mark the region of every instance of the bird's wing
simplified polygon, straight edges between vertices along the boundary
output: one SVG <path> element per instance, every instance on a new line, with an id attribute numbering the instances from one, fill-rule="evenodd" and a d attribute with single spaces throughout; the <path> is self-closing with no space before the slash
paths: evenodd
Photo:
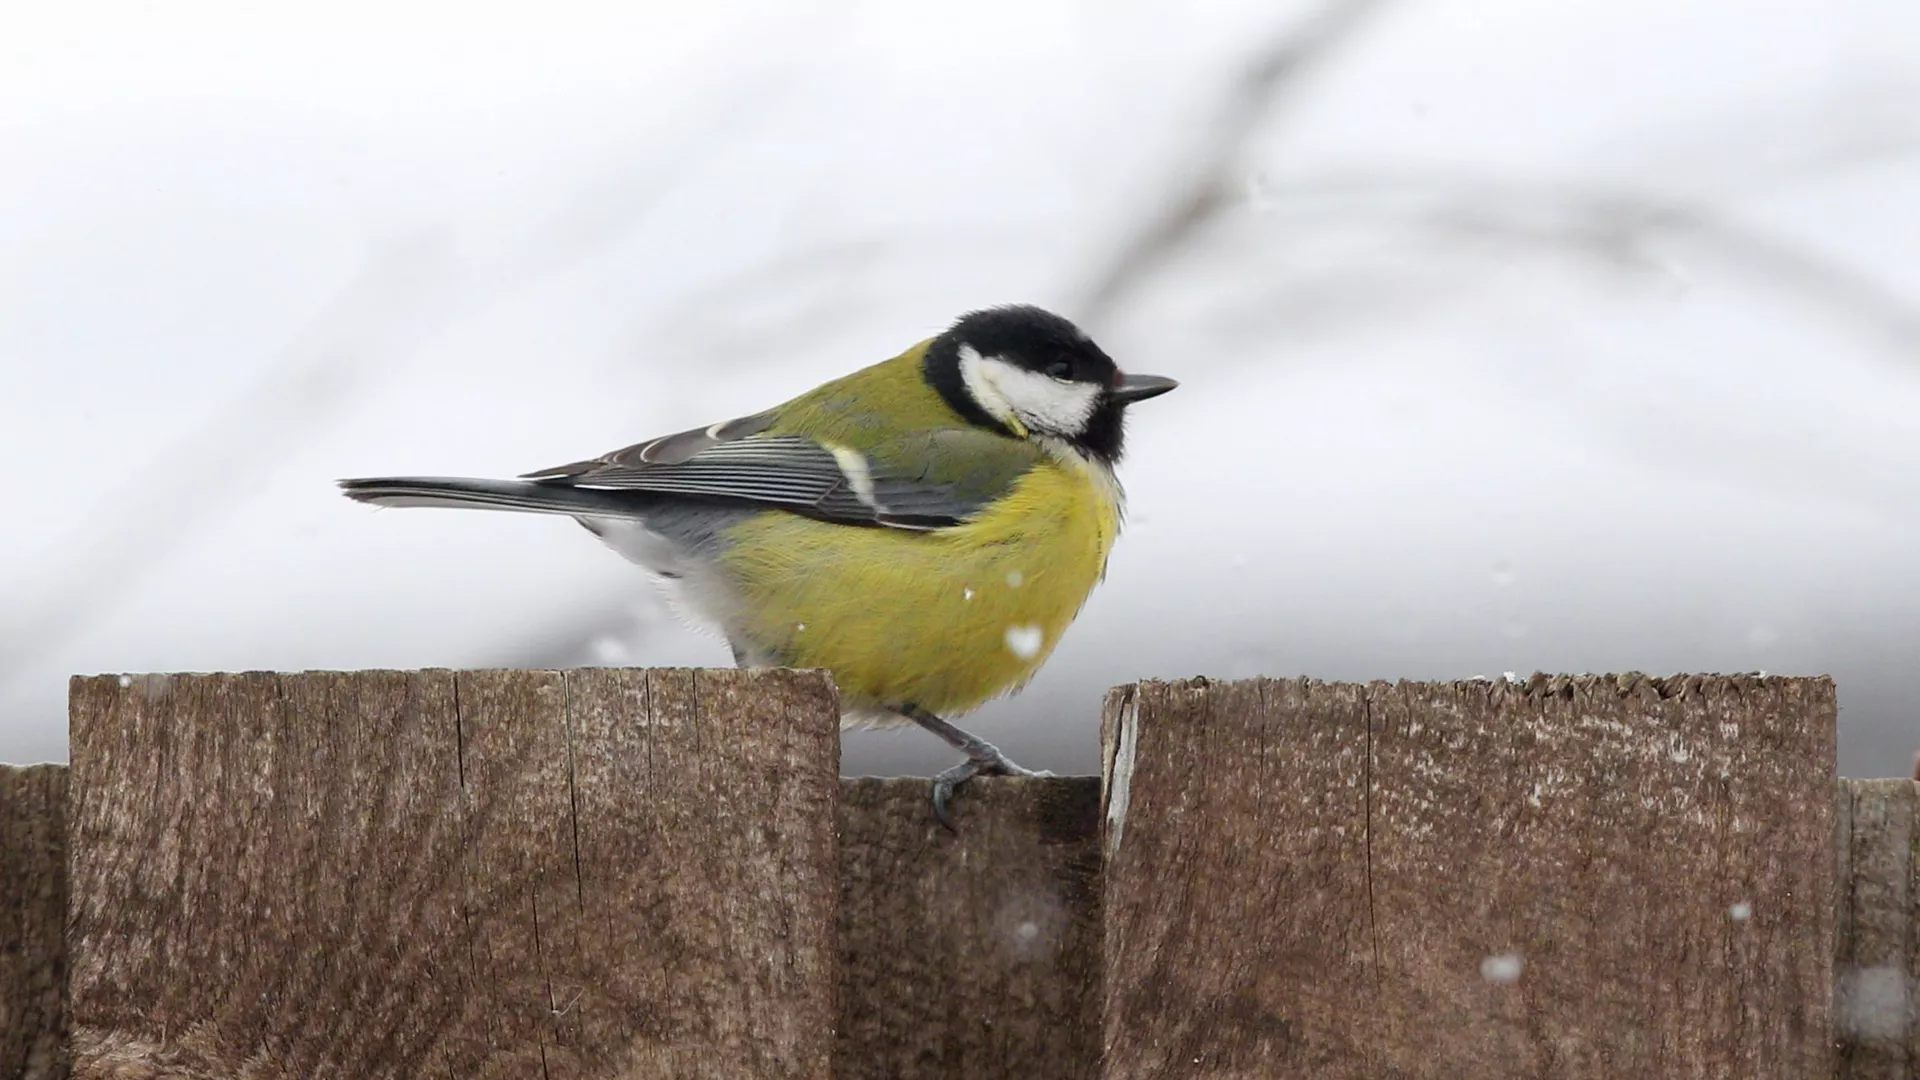
<path id="1" fill-rule="evenodd" d="M 942 429 L 920 432 L 859 449 L 795 434 L 767 434 L 773 417 L 761 414 L 638 444 L 598 458 L 526 474 L 526 480 L 593 490 L 646 492 L 777 508 L 841 523 L 919 530 L 937 529 L 961 523 L 1010 490 L 1039 453 L 1031 443 L 976 429 Z"/>

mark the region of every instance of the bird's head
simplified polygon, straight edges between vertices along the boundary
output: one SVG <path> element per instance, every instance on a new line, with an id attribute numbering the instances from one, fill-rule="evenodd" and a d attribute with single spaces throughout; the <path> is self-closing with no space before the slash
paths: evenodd
<path id="1" fill-rule="evenodd" d="M 1172 390 L 1178 383 L 1162 376 L 1123 374 L 1111 358 L 1071 321 L 1037 307 L 1018 305 L 983 309 L 963 316 L 929 345 L 925 361 L 927 378 L 956 411 L 973 423 L 1018 437 L 1058 439 L 1109 465 L 1122 456 L 1125 406 Z"/>

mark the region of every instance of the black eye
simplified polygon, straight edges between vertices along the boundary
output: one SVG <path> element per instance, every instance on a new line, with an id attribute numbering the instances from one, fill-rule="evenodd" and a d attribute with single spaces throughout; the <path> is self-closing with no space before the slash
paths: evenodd
<path id="1" fill-rule="evenodd" d="M 1044 374 L 1055 379 L 1065 381 L 1071 379 L 1074 369 L 1071 361 L 1064 359 L 1058 359 L 1048 364 L 1044 369 Z"/>

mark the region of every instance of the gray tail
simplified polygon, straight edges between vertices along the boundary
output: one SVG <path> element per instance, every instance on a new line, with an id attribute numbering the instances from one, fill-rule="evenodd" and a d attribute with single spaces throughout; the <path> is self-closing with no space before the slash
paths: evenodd
<path id="1" fill-rule="evenodd" d="M 387 477 L 350 479 L 338 481 L 346 496 L 355 500 L 381 506 L 475 508 L 569 515 L 608 516 L 637 516 L 640 507 L 631 496 L 611 492 L 523 480 L 494 480 L 448 477 Z"/>

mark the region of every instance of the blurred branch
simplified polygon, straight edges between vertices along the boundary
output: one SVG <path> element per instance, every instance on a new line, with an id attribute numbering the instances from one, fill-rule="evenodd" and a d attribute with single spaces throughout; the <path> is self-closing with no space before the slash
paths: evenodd
<path id="1" fill-rule="evenodd" d="M 1554 240 L 1569 250 L 1620 261 L 1622 254 L 1662 234 L 1697 243 L 1738 271 L 1781 292 L 1787 298 L 1838 317 L 1844 324 L 1864 329 L 1893 352 L 1920 363 L 1920 307 L 1852 267 L 1788 239 L 1712 213 L 1698 206 L 1609 198 L 1583 207 L 1588 219 Z M 1452 225 L 1486 233 L 1493 222 L 1483 215 L 1476 221 L 1458 216 Z"/>
<path id="2" fill-rule="evenodd" d="M 375 254 L 294 342 L 260 382 L 179 443 L 145 457 L 145 468 L 114 492 L 111 499 L 73 529 L 58 564 L 38 576 L 36 592 L 11 605 L 0 631 L 0 684 L 31 674 L 29 660 L 59 647 L 118 596 L 132 590 L 145 570 L 170 556 L 205 518 L 241 500 L 269 469 L 278 464 L 299 435 L 338 411 L 374 360 L 393 360 L 402 345 L 419 341 L 436 282 L 448 275 L 452 263 L 443 236 L 426 235 L 392 243 Z"/>
<path id="3" fill-rule="evenodd" d="M 1658 134 L 1638 134 L 1625 146 L 1595 148 L 1600 161 L 1630 161 L 1641 175 L 1660 176 L 1667 191 L 1683 190 L 1692 200 L 1751 197 L 1777 190 L 1784 184 L 1897 162 L 1920 152 L 1920 81 L 1881 78 L 1811 97 L 1797 87 L 1791 97 L 1757 101 L 1742 99 L 1739 108 L 1722 110 Z"/>
<path id="4" fill-rule="evenodd" d="M 289 346 L 267 375 L 206 425 L 158 455 L 105 504 L 77 525 L 58 565 L 39 576 L 38 594 L 12 606 L 0 628 L 0 688 L 33 674 L 31 661 L 64 645 L 216 514 L 233 506 L 299 442 L 336 416 L 372 374 L 390 375 L 416 352 L 425 338 L 465 316 L 494 306 L 618 240 L 680 179 L 733 144 L 723 134 L 737 135 L 767 115 L 769 103 L 780 100 L 802 65 L 793 55 L 777 66 L 726 86 L 708 108 L 680 110 L 678 129 L 636 157 L 615 162 L 590 179 L 519 248 L 486 269 L 461 272 L 447 237 L 437 232 L 386 245 Z"/>
<path id="5" fill-rule="evenodd" d="M 1205 224 L 1238 199 L 1245 186 L 1239 171 L 1245 145 L 1286 99 L 1286 91 L 1297 91 L 1309 77 L 1358 36 L 1369 20 L 1388 6 L 1385 0 L 1328 0 L 1302 24 L 1292 24 L 1256 53 L 1226 89 L 1192 154 L 1182 155 L 1162 197 L 1153 200 L 1158 208 L 1121 243 L 1116 253 L 1100 268 L 1075 311 L 1081 320 L 1095 324 L 1143 281 L 1159 271 Z"/>
<path id="6" fill-rule="evenodd" d="M 1233 244 L 1249 264 L 1229 274 L 1218 271 L 1221 244 L 1211 247 L 1217 278 L 1233 284 L 1206 294 L 1217 309 L 1204 318 L 1211 333 L 1242 319 L 1241 338 L 1293 340 L 1310 320 L 1343 320 L 1348 327 L 1399 327 L 1411 308 L 1403 288 L 1397 297 L 1382 286 L 1413 276 L 1418 304 L 1497 280 L 1460 263 L 1470 258 L 1490 267 L 1536 266 L 1541 258 L 1632 275 L 1642 281 L 1687 281 L 1689 262 L 1747 292 L 1773 292 L 1756 311 L 1773 320 L 1794 307 L 1897 358 L 1908 375 L 1920 373 L 1920 296 L 1822 249 L 1817 238 L 1786 235 L 1712 204 L 1640 191 L 1568 184 L 1517 185 L 1461 173 L 1333 173 L 1278 187 L 1270 213 L 1282 219 L 1259 233 L 1233 229 Z M 1861 450 L 1840 428 L 1829 441 L 1806 437 L 1783 441 L 1773 429 L 1744 430 L 1710 415 L 1682 425 L 1648 420 L 1645 397 L 1627 400 L 1609 417 L 1592 400 L 1594 386 L 1562 365 L 1538 364 L 1527 368 L 1528 377 L 1578 384 L 1583 415 L 1625 437 L 1623 444 L 1665 469 L 1707 469 L 1743 488 L 1796 499 L 1838 502 L 1875 514 L 1898 513 L 1916 491 L 1912 470 Z M 1430 242 L 1432 252 L 1407 251 L 1408 240 Z M 1270 236 L 1285 235 L 1290 246 L 1280 255 Z M 1353 247 L 1356 236 L 1387 241 Z M 1299 302 L 1318 288 L 1319 303 Z"/>
<path id="7" fill-rule="evenodd" d="M 1301 211 L 1320 224 L 1342 217 L 1378 224 L 1397 218 L 1414 228 L 1440 234 L 1519 245 L 1616 267 L 1671 270 L 1669 264 L 1651 255 L 1649 245 L 1662 239 L 1687 241 L 1790 299 L 1838 318 L 1845 325 L 1863 328 L 1883 346 L 1906 359 L 1920 364 L 1920 297 L 1909 298 L 1838 259 L 1697 202 L 1624 189 L 1557 187 L 1520 188 L 1469 177 L 1348 175 L 1286 185 L 1277 194 L 1312 204 Z"/>

